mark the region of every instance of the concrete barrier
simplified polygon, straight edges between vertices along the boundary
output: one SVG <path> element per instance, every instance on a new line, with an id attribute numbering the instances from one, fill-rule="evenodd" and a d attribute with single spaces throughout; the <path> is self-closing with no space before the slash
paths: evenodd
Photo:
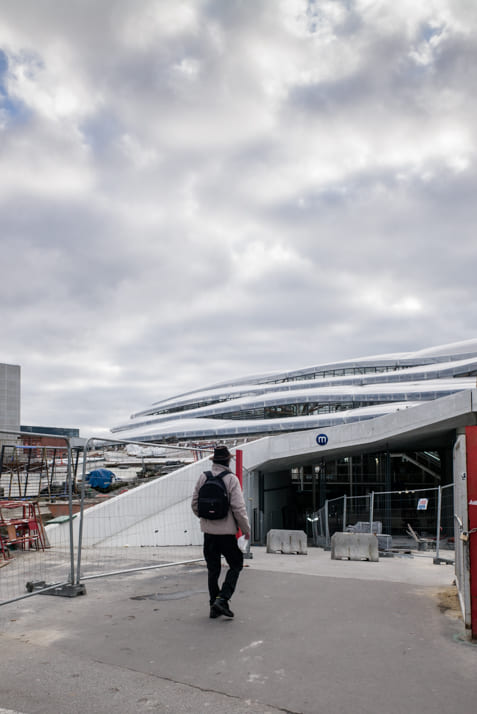
<path id="1" fill-rule="evenodd" d="M 307 537 L 305 532 L 297 530 L 287 530 L 273 529 L 267 532 L 267 553 L 300 554 L 307 554 Z"/>
<path id="2" fill-rule="evenodd" d="M 368 560 L 374 562 L 379 562 L 378 545 L 378 538 L 375 534 L 337 532 L 331 538 L 331 559 Z"/>

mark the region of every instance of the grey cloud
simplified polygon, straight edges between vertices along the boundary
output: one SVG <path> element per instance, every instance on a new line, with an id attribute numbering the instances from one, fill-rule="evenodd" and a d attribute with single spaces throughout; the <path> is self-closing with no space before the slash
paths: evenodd
<path id="1" fill-rule="evenodd" d="M 199 1 L 139 3 L 48 0 L 7 4 L 0 34 L 0 162 L 0 224 L 3 290 L 0 300 L 5 325 L 0 360 L 22 364 L 24 421 L 103 430 L 158 399 L 230 377 L 374 353 L 415 349 L 475 335 L 475 107 L 473 95 L 476 19 L 466 3 L 448 4 L 449 26 L 435 25 L 431 11 L 416 6 L 404 21 L 397 5 L 382 5 L 381 13 L 363 12 L 359 3 L 334 3 L 335 17 L 318 4 L 295 3 L 288 15 L 280 3 Z M 35 61 L 29 82 L 17 72 L 21 57 Z M 412 52 L 430 52 L 421 65 Z M 432 33 L 442 33 L 431 48 Z"/>

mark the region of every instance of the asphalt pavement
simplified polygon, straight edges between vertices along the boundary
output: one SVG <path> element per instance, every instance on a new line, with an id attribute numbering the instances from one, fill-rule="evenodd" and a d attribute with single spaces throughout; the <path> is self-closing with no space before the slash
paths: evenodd
<path id="1" fill-rule="evenodd" d="M 253 548 L 253 558 L 247 561 L 231 604 L 235 619 L 209 619 L 205 564 L 200 563 L 88 581 L 86 595 L 72 599 L 42 595 L 0 607 L 0 645 L 3 657 L 0 678 L 0 714 L 11 711 L 23 714 L 125 714 L 151 712 L 174 714 L 229 714 L 290 712 L 294 714 L 475 714 L 477 689 L 477 648 L 463 639 L 463 623 L 454 607 L 442 612 L 454 596 L 454 571 L 451 565 L 434 565 L 431 558 L 414 557 L 382 558 L 379 563 L 332 561 L 329 552 L 312 548 L 307 555 L 267 554 L 263 548 Z"/>

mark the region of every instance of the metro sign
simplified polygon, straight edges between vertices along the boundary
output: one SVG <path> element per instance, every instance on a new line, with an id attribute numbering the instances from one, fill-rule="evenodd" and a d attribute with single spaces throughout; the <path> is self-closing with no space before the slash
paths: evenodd
<path id="1" fill-rule="evenodd" d="M 328 437 L 326 434 L 322 433 L 316 437 L 316 443 L 320 446 L 326 446 L 328 442 Z"/>

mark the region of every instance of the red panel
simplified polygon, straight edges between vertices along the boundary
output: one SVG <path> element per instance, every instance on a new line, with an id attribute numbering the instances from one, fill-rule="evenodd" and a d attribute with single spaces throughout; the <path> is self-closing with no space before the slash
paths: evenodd
<path id="1" fill-rule="evenodd" d="M 242 450 L 238 449 L 236 451 L 236 475 L 239 480 L 241 486 L 243 491 L 243 454 Z"/>
<path id="2" fill-rule="evenodd" d="M 467 474 L 468 509 L 469 521 L 469 532 L 477 528 L 477 426 L 466 427 Z M 471 625 L 473 638 L 477 638 L 477 530 L 469 535 L 470 569 L 471 609 Z"/>
<path id="3" fill-rule="evenodd" d="M 242 489 L 243 491 L 243 454 L 242 450 L 238 449 L 237 448 L 235 457 L 236 465 L 236 475 L 239 480 Z M 237 533 L 237 538 L 242 535 L 240 528 Z"/>

